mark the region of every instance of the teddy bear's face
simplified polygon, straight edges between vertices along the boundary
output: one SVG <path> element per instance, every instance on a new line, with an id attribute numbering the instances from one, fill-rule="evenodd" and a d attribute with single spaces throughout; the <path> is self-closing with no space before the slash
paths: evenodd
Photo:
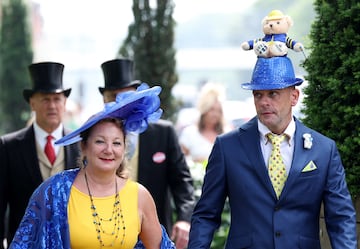
<path id="1" fill-rule="evenodd" d="M 289 29 L 289 25 L 286 19 L 284 18 L 280 19 L 272 20 L 265 20 L 263 24 L 263 32 L 268 35 L 275 34 L 287 33 Z"/>

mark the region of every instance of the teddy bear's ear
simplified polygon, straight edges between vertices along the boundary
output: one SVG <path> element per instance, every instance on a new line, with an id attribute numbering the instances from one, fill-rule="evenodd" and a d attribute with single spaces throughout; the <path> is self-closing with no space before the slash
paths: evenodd
<path id="1" fill-rule="evenodd" d="M 262 19 L 261 23 L 263 27 L 265 25 L 267 20 L 267 16 L 266 16 Z"/>
<path id="2" fill-rule="evenodd" d="M 283 18 L 285 18 L 287 22 L 289 27 L 293 26 L 293 21 L 291 17 L 287 15 Z"/>

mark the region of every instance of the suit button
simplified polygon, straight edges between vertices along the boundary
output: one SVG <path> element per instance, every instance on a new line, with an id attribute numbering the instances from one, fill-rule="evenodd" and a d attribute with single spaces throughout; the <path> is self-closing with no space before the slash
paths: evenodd
<path id="1" fill-rule="evenodd" d="M 281 233 L 279 232 L 275 232 L 275 236 L 278 237 L 282 236 L 281 235 Z"/>
<path id="2" fill-rule="evenodd" d="M 280 208 L 281 207 L 277 206 L 273 209 L 276 211 L 280 210 Z"/>

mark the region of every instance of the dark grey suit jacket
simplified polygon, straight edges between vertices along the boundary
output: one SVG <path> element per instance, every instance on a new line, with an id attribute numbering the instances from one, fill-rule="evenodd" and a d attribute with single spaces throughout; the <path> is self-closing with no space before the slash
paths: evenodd
<path id="1" fill-rule="evenodd" d="M 139 142 L 138 181 L 148 189 L 154 199 L 160 221 L 165 227 L 169 234 L 172 229 L 174 209 L 177 220 L 190 221 L 195 201 L 193 183 L 191 175 L 187 164 L 178 142 L 177 135 L 170 121 L 161 120 L 156 123 L 149 124 L 148 128 L 145 132 L 140 134 Z"/>
<path id="2" fill-rule="evenodd" d="M 36 146 L 33 125 L 14 132 L 5 135 L 0 138 L 0 243 L 0 248 L 2 248 L 2 242 L 4 237 L 11 241 L 22 218 L 32 192 L 43 182 L 41 174 L 36 150 Z M 76 163 L 79 156 L 79 147 L 77 143 L 69 146 L 64 146 L 65 158 L 65 169 L 78 167 Z M 5 214 L 7 206 L 9 206 L 9 226 L 5 231 Z M 8 229 L 8 235 L 4 234 Z M 64 134 L 68 133 L 65 130 Z"/>

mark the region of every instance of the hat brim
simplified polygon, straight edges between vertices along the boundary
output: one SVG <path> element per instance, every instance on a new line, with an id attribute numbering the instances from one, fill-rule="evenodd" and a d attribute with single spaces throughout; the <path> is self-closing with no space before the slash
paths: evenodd
<path id="1" fill-rule="evenodd" d="M 29 103 L 29 101 L 32 95 L 37 92 L 42 93 L 64 93 L 64 95 L 68 98 L 71 92 L 71 88 L 67 89 L 59 89 L 47 90 L 43 90 L 39 89 L 39 90 L 28 89 L 24 89 L 23 92 L 23 96 L 25 100 Z"/>
<path id="2" fill-rule="evenodd" d="M 292 86 L 297 86 L 302 84 L 303 83 L 303 79 L 299 78 L 295 78 L 295 80 L 294 82 L 282 83 L 262 84 L 251 83 L 244 83 L 240 86 L 244 89 L 247 90 L 268 90 L 283 89 Z"/>
<path id="3" fill-rule="evenodd" d="M 100 93 L 103 95 L 104 91 L 107 90 L 119 90 L 130 87 L 134 87 L 136 88 L 140 86 L 141 85 L 141 81 L 140 80 L 137 80 L 133 81 L 126 85 L 124 85 L 120 87 L 115 86 L 113 87 L 98 87 Z"/>
<path id="4" fill-rule="evenodd" d="M 80 133 L 90 128 L 104 118 L 108 118 L 129 119 L 131 115 L 137 115 L 136 111 L 137 111 L 139 106 L 143 105 L 140 100 L 146 97 L 151 97 L 151 103 L 147 102 L 147 108 L 146 112 L 147 116 L 147 121 L 152 122 L 156 122 L 160 117 L 163 111 L 159 108 L 160 106 L 160 101 L 158 96 L 161 91 L 161 87 L 156 86 L 149 88 L 144 89 L 143 84 L 137 89 L 142 88 L 136 91 L 131 91 L 118 94 L 116 102 L 112 102 L 105 104 L 104 110 L 90 117 L 81 127 L 74 131 L 68 134 L 55 142 L 55 144 L 64 146 L 75 143 L 81 140 Z"/>

